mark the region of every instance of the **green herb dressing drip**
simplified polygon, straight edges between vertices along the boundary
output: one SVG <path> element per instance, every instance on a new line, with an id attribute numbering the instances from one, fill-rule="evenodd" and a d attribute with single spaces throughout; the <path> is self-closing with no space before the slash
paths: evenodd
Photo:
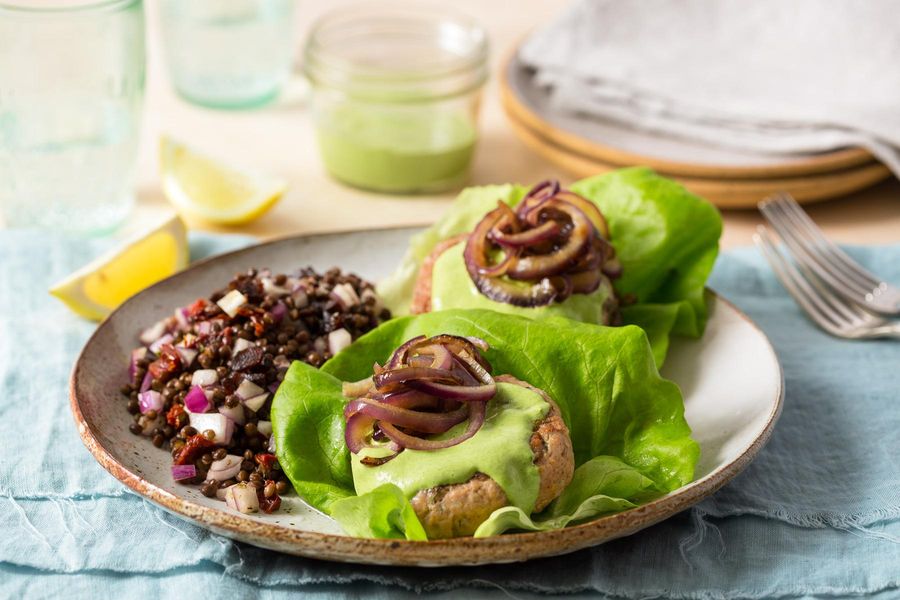
<path id="1" fill-rule="evenodd" d="M 364 494 L 385 483 L 392 483 L 398 486 L 407 498 L 412 498 L 418 491 L 440 485 L 464 482 L 480 471 L 495 480 L 505 492 L 511 504 L 531 514 L 539 492 L 540 480 L 530 443 L 535 423 L 545 417 L 550 407 L 540 394 L 514 384 L 498 383 L 496 396 L 488 403 L 485 423 L 473 437 L 458 445 L 434 451 L 404 450 L 395 458 L 381 466 L 370 467 L 360 464 L 360 456 L 352 455 L 352 473 L 357 494 Z M 466 427 L 465 421 L 439 437 L 444 439 L 460 434 Z M 363 450 L 362 455 L 383 456 L 388 452 L 381 449 Z"/>
<path id="2" fill-rule="evenodd" d="M 533 318 L 560 316 L 582 322 L 604 324 L 604 302 L 611 295 L 612 289 L 608 279 L 604 279 L 599 288 L 590 294 L 574 294 L 562 302 L 538 307 L 521 307 L 491 300 L 479 292 L 467 271 L 463 257 L 464 243 L 460 243 L 444 252 L 434 264 L 432 283 L 432 311 L 438 311 L 458 308 L 473 309 L 486 309 Z"/>

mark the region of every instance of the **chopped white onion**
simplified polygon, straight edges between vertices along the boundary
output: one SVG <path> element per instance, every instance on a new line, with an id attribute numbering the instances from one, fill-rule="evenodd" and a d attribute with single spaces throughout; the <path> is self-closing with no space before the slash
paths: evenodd
<path id="1" fill-rule="evenodd" d="M 240 384 L 235 392 L 241 399 L 249 399 L 262 394 L 265 390 L 248 379 L 244 379 Z"/>
<path id="2" fill-rule="evenodd" d="M 332 355 L 336 355 L 340 351 L 348 346 L 352 343 L 352 338 L 350 333 L 344 328 L 340 328 L 329 333 L 328 338 L 328 344 L 329 350 Z"/>
<path id="3" fill-rule="evenodd" d="M 191 383 L 192 386 L 197 385 L 203 387 L 213 385 L 218 382 L 218 375 L 216 369 L 201 369 L 193 372 Z"/>
<path id="4" fill-rule="evenodd" d="M 233 434 L 234 428 L 234 422 L 219 412 L 212 412 L 208 413 L 189 413 L 189 417 L 190 425 L 202 433 L 207 430 L 212 430 L 215 435 L 212 441 L 217 444 L 225 445 L 229 443 Z"/>
<path id="5" fill-rule="evenodd" d="M 374 299 L 374 307 L 376 314 L 383 308 L 383 304 L 379 296 L 371 288 L 367 288 L 362 291 L 361 297 L 361 302 L 367 302 L 370 298 Z"/>
<path id="6" fill-rule="evenodd" d="M 271 436 L 272 432 L 272 425 L 271 421 L 260 420 L 257 424 L 257 431 L 265 436 Z"/>
<path id="7" fill-rule="evenodd" d="M 307 292 L 301 286 L 292 292 L 292 296 L 294 303 L 295 308 L 300 309 L 306 308 L 309 304 L 309 298 Z"/>
<path id="8" fill-rule="evenodd" d="M 256 489 L 244 483 L 239 483 L 227 488 L 225 495 L 226 504 L 237 511 L 245 514 L 259 512 L 259 504 Z"/>
<path id="9" fill-rule="evenodd" d="M 216 490 L 216 498 L 224 501 L 228 489 L 230 489 L 234 485 L 223 488 L 220 488 Z"/>
<path id="10" fill-rule="evenodd" d="M 360 303 L 360 299 L 352 285 L 348 283 L 343 283 L 334 286 L 331 293 L 332 298 L 339 303 L 344 310 L 346 310 Z"/>
<path id="11" fill-rule="evenodd" d="M 290 294 L 290 289 L 279 285 L 275 284 L 274 280 L 270 278 L 262 278 L 263 290 L 267 295 L 274 295 L 278 296 Z"/>
<path id="12" fill-rule="evenodd" d="M 270 435 L 267 449 L 269 453 L 276 453 L 276 439 L 274 435 Z"/>
<path id="13" fill-rule="evenodd" d="M 167 324 L 165 319 L 164 319 L 145 329 L 140 335 L 140 340 L 143 344 L 148 345 L 152 344 L 166 333 Z"/>
<path id="14" fill-rule="evenodd" d="M 246 339 L 242 338 L 238 338 L 235 342 L 232 349 L 232 356 L 236 356 L 240 352 L 252 346 L 254 344 Z"/>
<path id="15" fill-rule="evenodd" d="M 174 341 L 174 337 L 170 334 L 166 333 L 159 338 L 155 341 L 149 346 L 149 350 L 155 354 L 159 354 L 161 349 L 164 344 L 169 344 Z"/>
<path id="16" fill-rule="evenodd" d="M 232 290 L 223 297 L 217 301 L 217 305 L 230 317 L 236 316 L 240 308 L 245 305 L 248 301 L 247 297 L 237 290 Z"/>
<path id="17" fill-rule="evenodd" d="M 189 367 L 193 362 L 196 358 L 199 353 L 198 350 L 190 348 L 186 348 L 182 346 L 175 346 L 176 351 L 178 352 L 182 359 L 184 367 Z"/>
<path id="18" fill-rule="evenodd" d="M 328 344 L 325 339 L 321 337 L 317 337 L 314 342 L 314 349 L 320 353 L 324 353 L 328 348 Z"/>
<path id="19" fill-rule="evenodd" d="M 232 408 L 224 404 L 218 408 L 218 411 L 233 421 L 238 425 L 244 425 L 246 421 L 243 405 L 238 404 Z"/>
<path id="20" fill-rule="evenodd" d="M 237 476 L 241 468 L 241 464 L 243 460 L 243 456 L 233 455 L 227 455 L 225 458 L 212 462 L 207 475 L 207 479 L 214 479 L 218 481 L 224 481 Z"/>
<path id="21" fill-rule="evenodd" d="M 259 395 L 248 399 L 243 401 L 244 405 L 255 412 L 259 412 L 259 411 L 265 403 L 268 397 L 268 393 L 263 393 Z"/>

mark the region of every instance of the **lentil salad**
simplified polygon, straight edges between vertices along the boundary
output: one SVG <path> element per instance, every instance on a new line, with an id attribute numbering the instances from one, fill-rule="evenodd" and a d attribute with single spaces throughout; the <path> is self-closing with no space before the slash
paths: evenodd
<path id="1" fill-rule="evenodd" d="M 145 329 L 140 336 L 141 346 L 132 351 L 128 382 L 120 388 L 133 421 L 129 428 L 133 434 L 147 436 L 155 447 L 169 449 L 173 460 L 172 475 L 182 484 L 199 484 L 204 495 L 221 499 L 240 512 L 275 512 L 291 486 L 276 459 L 269 412 L 273 395 L 291 363 L 297 359 L 317 368 L 338 351 L 391 316 L 381 304 L 372 284 L 334 267 L 321 275 L 309 267 L 289 275 L 254 269 L 235 275 L 225 288 L 195 302 Z"/>

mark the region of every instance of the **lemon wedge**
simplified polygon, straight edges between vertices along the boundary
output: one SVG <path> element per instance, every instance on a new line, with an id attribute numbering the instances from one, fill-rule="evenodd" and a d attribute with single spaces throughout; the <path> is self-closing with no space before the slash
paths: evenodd
<path id="1" fill-rule="evenodd" d="M 124 245 L 100 257 L 52 287 L 48 292 L 61 300 L 77 314 L 91 320 L 101 320 L 128 298 L 152 284 L 186 267 L 190 258 L 185 225 L 176 214 L 159 226 L 131 240 Z"/>
<path id="2" fill-rule="evenodd" d="M 283 180 L 226 165 L 211 158 L 203 155 L 176 141 L 163 137 L 160 143 L 160 166 L 164 195 L 180 211 L 216 224 L 240 224 L 249 222 L 259 217 L 275 204 L 285 193 L 287 185 Z"/>

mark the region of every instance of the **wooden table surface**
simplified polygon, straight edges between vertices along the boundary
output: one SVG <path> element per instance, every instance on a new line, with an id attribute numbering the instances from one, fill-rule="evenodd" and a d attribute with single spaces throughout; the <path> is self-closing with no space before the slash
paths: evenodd
<path id="1" fill-rule="evenodd" d="M 290 181 L 290 192 L 263 218 L 238 230 L 218 228 L 188 219 L 191 228 L 247 233 L 266 238 L 292 234 L 431 223 L 452 203 L 453 194 L 408 197 L 388 196 L 359 191 L 336 183 L 325 172 L 315 143 L 305 83 L 297 76 L 277 103 L 254 111 L 218 111 L 192 106 L 173 95 L 160 53 L 156 2 L 147 1 L 149 69 L 138 186 L 139 206 L 128 229 L 138 226 L 149 216 L 169 209 L 160 191 L 156 157 L 159 135 L 165 133 L 220 158 L 282 176 Z M 481 118 L 481 137 L 475 157 L 470 183 L 536 182 L 550 177 L 569 182 L 572 178 L 541 159 L 514 136 L 499 105 L 494 80 L 486 87 Z M 860 193 L 808 207 L 812 217 L 837 241 L 856 243 L 900 242 L 900 182 L 892 180 Z M 547 21 L 566 4 L 536 0 L 520 0 L 515 11 L 503 10 L 503 3 L 480 0 L 458 0 L 455 5 L 481 21 L 491 33 L 493 74 L 497 76 L 500 58 L 531 29 Z M 727 248 L 751 243 L 751 235 L 761 219 L 755 211 L 726 211 L 723 247 Z M 299 0 L 297 18 L 298 50 L 311 23 L 324 9 L 348 3 L 344 0 L 316 3 Z"/>

